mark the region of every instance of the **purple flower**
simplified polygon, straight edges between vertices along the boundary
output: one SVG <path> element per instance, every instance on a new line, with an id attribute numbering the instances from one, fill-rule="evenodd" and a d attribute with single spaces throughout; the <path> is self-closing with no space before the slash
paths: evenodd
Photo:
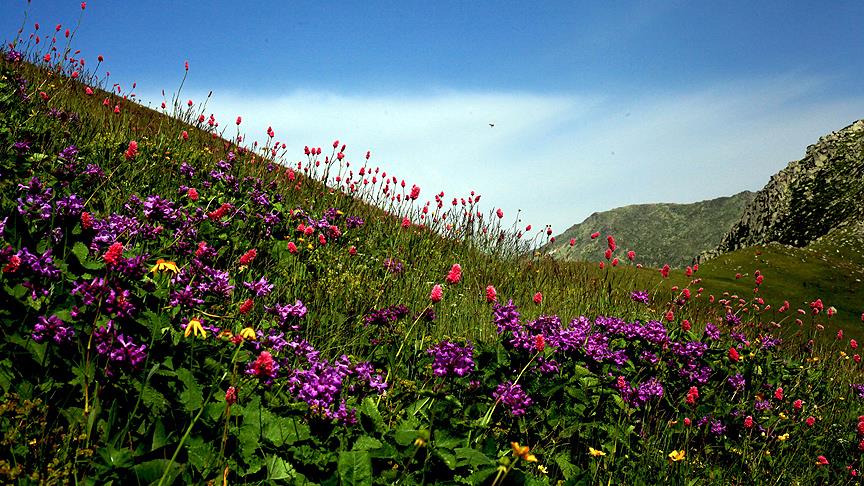
<path id="1" fill-rule="evenodd" d="M 13 144 L 12 148 L 18 152 L 20 154 L 24 154 L 30 151 L 31 148 L 29 142 L 25 141 L 18 141 Z"/>
<path id="2" fill-rule="evenodd" d="M 345 221 L 347 229 L 351 229 L 359 227 L 365 224 L 363 219 L 355 216 L 348 216 Z"/>
<path id="3" fill-rule="evenodd" d="M 727 313 L 725 317 L 725 321 L 727 325 L 731 327 L 735 327 L 741 324 L 741 318 L 738 316 L 732 313 Z"/>
<path id="4" fill-rule="evenodd" d="M 772 410 L 770 409 L 774 408 L 769 400 L 761 400 L 757 399 L 754 406 L 755 410 L 760 411 Z"/>
<path id="5" fill-rule="evenodd" d="M 400 274 L 403 270 L 404 267 L 401 261 L 387 257 L 389 258 L 384 259 L 383 264 L 384 268 L 391 274 Z"/>
<path id="6" fill-rule="evenodd" d="M 27 185 L 18 184 L 18 188 L 19 192 L 24 192 L 23 196 L 17 199 L 19 214 L 25 217 L 29 217 L 46 220 L 51 218 L 52 214 L 52 206 L 50 202 L 53 194 L 52 188 L 43 186 L 41 182 L 37 177 L 33 177 Z"/>
<path id="7" fill-rule="evenodd" d="M 719 436 L 724 434 L 726 430 L 726 426 L 719 420 L 711 420 L 710 431 L 713 435 Z"/>
<path id="8" fill-rule="evenodd" d="M 631 300 L 635 302 L 640 303 L 647 305 L 650 303 L 650 297 L 647 291 L 633 291 L 630 296 Z"/>
<path id="9" fill-rule="evenodd" d="M 68 162 L 73 162 L 79 152 L 78 148 L 74 145 L 70 145 L 62 150 L 58 155 L 59 158 L 64 160 Z"/>
<path id="10" fill-rule="evenodd" d="M 263 297 L 269 294 L 273 290 L 274 286 L 273 284 L 269 284 L 263 276 L 259 281 L 253 282 L 243 282 L 244 287 L 253 292 L 256 297 Z"/>
<path id="11" fill-rule="evenodd" d="M 711 323 L 707 323 L 705 327 L 704 332 L 707 337 L 712 340 L 716 340 L 720 338 L 720 331 L 716 326 Z"/>
<path id="12" fill-rule="evenodd" d="M 728 377 L 727 382 L 731 388 L 735 391 L 739 391 L 743 390 L 746 384 L 746 381 L 742 374 L 738 373 Z"/>
<path id="13" fill-rule="evenodd" d="M 762 336 L 761 339 L 762 344 L 761 348 L 764 350 L 770 349 L 782 344 L 783 340 L 778 337 L 776 338 L 766 334 L 766 335 Z"/>
<path id="14" fill-rule="evenodd" d="M 856 394 L 857 398 L 862 399 L 864 399 L 864 384 L 851 384 L 850 386 L 855 394 Z"/>
<path id="15" fill-rule="evenodd" d="M 497 303 L 493 305 L 493 318 L 496 325 L 498 334 L 501 334 L 506 331 L 516 331 L 521 327 L 519 321 L 520 316 L 511 299 L 506 306 Z"/>
<path id="16" fill-rule="evenodd" d="M 276 316 L 278 322 L 280 327 L 284 327 L 291 319 L 302 319 L 308 312 L 306 307 L 300 300 L 296 300 L 294 305 L 286 304 L 288 305 L 275 304 L 271 307 L 265 307 L 265 312 Z"/>
<path id="17" fill-rule="evenodd" d="M 432 369 L 434 374 L 441 377 L 452 375 L 461 377 L 471 373 L 475 368 L 475 364 L 473 360 L 473 346 L 469 343 L 464 346 L 460 346 L 445 340 L 427 350 L 427 354 L 433 357 Z"/>
<path id="18" fill-rule="evenodd" d="M 75 334 L 72 326 L 65 323 L 55 314 L 49 317 L 39 316 L 33 330 L 32 339 L 38 343 L 42 343 L 48 338 L 52 339 L 55 343 L 60 344 L 71 341 Z"/>
<path id="19" fill-rule="evenodd" d="M 513 384 L 510 380 L 498 385 L 492 396 L 496 400 L 501 402 L 510 408 L 511 415 L 516 416 L 521 416 L 525 414 L 528 408 L 534 401 L 527 395 L 519 384 Z"/>

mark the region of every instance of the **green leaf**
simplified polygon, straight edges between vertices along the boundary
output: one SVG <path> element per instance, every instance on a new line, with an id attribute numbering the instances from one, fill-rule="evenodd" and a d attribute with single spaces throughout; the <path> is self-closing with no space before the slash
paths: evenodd
<path id="1" fill-rule="evenodd" d="M 347 485 L 372 485 L 372 470 L 371 459 L 367 451 L 345 451 L 339 453 L 337 468 L 340 480 Z"/>
<path id="2" fill-rule="evenodd" d="M 490 465 L 495 463 L 483 453 L 475 449 L 467 447 L 457 448 L 454 450 L 458 465 L 469 465 L 473 468 L 477 468 L 479 466 Z"/>
<path id="3" fill-rule="evenodd" d="M 386 428 L 384 421 L 375 401 L 370 397 L 366 397 L 363 401 L 359 408 L 361 414 L 367 416 L 372 422 L 375 431 L 380 432 L 384 432 Z"/>
<path id="4" fill-rule="evenodd" d="M 166 468 L 168 468 L 170 461 L 167 459 L 156 459 L 150 461 L 144 462 L 133 467 L 133 471 L 137 478 L 139 484 L 151 484 L 157 482 L 162 476 Z M 182 465 L 175 462 L 170 465 L 170 470 L 166 478 L 167 480 L 165 484 L 171 485 L 182 470 Z"/>
<path id="5" fill-rule="evenodd" d="M 83 242 L 78 241 L 73 245 L 72 252 L 84 268 L 90 270 L 96 270 L 104 268 L 104 263 L 100 262 L 96 262 L 89 260 L 89 250 Z"/>
<path id="6" fill-rule="evenodd" d="M 375 449 L 382 447 L 382 443 L 378 440 L 374 438 L 365 435 L 360 437 L 359 437 L 352 447 L 352 450 L 357 451 L 367 451 Z"/>
<path id="7" fill-rule="evenodd" d="M 131 450 L 124 448 L 116 448 L 109 444 L 105 444 L 107 445 L 98 449 L 98 453 L 104 462 L 105 465 L 110 469 L 124 469 L 133 466 L 133 456 Z"/>
<path id="8" fill-rule="evenodd" d="M 176 374 L 185 387 L 184 391 L 180 395 L 180 399 L 186 411 L 194 411 L 200 409 L 203 404 L 203 393 L 200 385 L 198 384 L 193 375 L 187 368 L 181 368 L 176 371 Z"/>
<path id="9" fill-rule="evenodd" d="M 291 464 L 279 456 L 272 455 L 266 460 L 267 476 L 267 480 L 272 481 L 288 479 L 300 480 L 305 483 L 305 478 L 296 471 Z"/>
<path id="10" fill-rule="evenodd" d="M 305 421 L 296 419 L 296 417 L 283 417 L 274 415 L 266 411 L 262 411 L 262 421 L 264 424 L 262 434 L 265 439 L 277 447 L 293 444 L 298 441 L 307 439 L 310 435 L 310 430 L 308 425 Z"/>
<path id="11" fill-rule="evenodd" d="M 186 443 L 189 463 L 201 473 L 209 469 L 209 465 L 216 460 L 217 452 L 212 443 L 199 437 L 190 437 Z"/>

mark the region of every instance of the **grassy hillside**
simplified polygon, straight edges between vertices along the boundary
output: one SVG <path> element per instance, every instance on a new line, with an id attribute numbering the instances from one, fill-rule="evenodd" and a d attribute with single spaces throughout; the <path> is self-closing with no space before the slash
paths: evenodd
<path id="1" fill-rule="evenodd" d="M 839 483 L 862 471 L 864 379 L 855 341 L 820 338 L 808 347 L 784 344 L 770 326 L 774 313 L 751 294 L 724 301 L 719 287 L 712 303 L 703 273 L 722 285 L 723 267 L 669 273 L 630 265 L 620 247 L 612 252 L 624 262 L 616 267 L 553 260 L 525 247 L 504 216 L 467 195 L 465 205 L 452 207 L 430 188 L 415 188 L 337 142 L 290 151 L 271 133 L 265 147 L 245 148 L 242 120 L 215 120 L 200 106 L 177 95 L 158 112 L 131 103 L 132 93 L 113 89 L 68 56 L 73 50 L 48 43 L 10 43 L 0 60 L 0 330 L 0 479 L 13 484 L 468 484 Z M 801 324 L 810 336 L 827 320 L 824 310 Z M 771 268 L 760 288 L 761 294 L 780 282 Z"/>
<path id="2" fill-rule="evenodd" d="M 603 261 L 605 248 L 592 242 L 589 236 L 596 231 L 606 234 L 615 234 L 620 246 L 636 251 L 640 261 L 649 266 L 660 267 L 666 263 L 679 269 L 691 264 L 694 258 L 704 251 L 716 247 L 723 236 L 740 217 L 745 206 L 752 201 L 754 194 L 746 190 L 736 195 L 688 204 L 674 204 L 664 203 L 631 205 L 592 214 L 581 223 L 574 225 L 556 237 L 556 241 L 543 248 L 556 258 L 566 260 Z"/>

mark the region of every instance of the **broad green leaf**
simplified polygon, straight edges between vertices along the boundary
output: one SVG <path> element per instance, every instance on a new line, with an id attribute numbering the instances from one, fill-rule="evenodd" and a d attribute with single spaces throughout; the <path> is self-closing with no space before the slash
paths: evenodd
<path id="1" fill-rule="evenodd" d="M 372 470 L 371 459 L 367 451 L 345 451 L 339 453 L 337 468 L 340 480 L 347 485 L 372 485 Z"/>
<path id="2" fill-rule="evenodd" d="M 201 387 L 197 382 L 191 372 L 185 368 L 181 368 L 176 371 L 177 378 L 183 383 L 185 389 L 180 395 L 180 399 L 186 411 L 194 411 L 200 409 L 203 404 L 203 395 Z"/>
<path id="3" fill-rule="evenodd" d="M 359 437 L 352 447 L 352 450 L 357 451 L 366 451 L 376 449 L 382 447 L 382 443 L 378 440 L 374 438 L 365 435 L 360 437 Z"/>
<path id="4" fill-rule="evenodd" d="M 464 447 L 454 449 L 458 465 L 470 465 L 473 469 L 481 466 L 493 464 L 494 462 L 483 453 L 473 448 Z"/>

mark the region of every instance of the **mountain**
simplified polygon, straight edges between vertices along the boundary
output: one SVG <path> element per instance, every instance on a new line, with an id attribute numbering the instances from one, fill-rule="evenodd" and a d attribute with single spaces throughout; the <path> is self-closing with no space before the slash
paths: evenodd
<path id="1" fill-rule="evenodd" d="M 771 178 L 766 186 L 758 192 L 745 209 L 740 219 L 722 239 L 719 245 L 704 256 L 711 257 L 745 247 L 773 242 L 798 247 L 805 247 L 823 238 L 848 240 L 863 235 L 861 221 L 864 214 L 864 120 L 860 120 L 842 129 L 821 137 L 817 143 L 807 147 L 804 158 L 793 162 Z"/>
<path id="2" fill-rule="evenodd" d="M 687 204 L 664 203 L 631 205 L 592 214 L 581 223 L 574 225 L 556 237 L 554 242 L 545 247 L 552 257 L 567 260 L 583 260 L 596 261 L 604 258 L 605 240 L 601 242 L 593 240 L 589 236 L 597 230 L 603 235 L 614 235 L 619 247 L 625 250 L 634 250 L 637 255 L 636 261 L 649 266 L 661 266 L 665 264 L 675 267 L 680 267 L 690 264 L 693 258 L 708 249 L 714 248 L 732 225 L 740 219 L 743 209 L 751 203 L 755 195 L 748 190 L 735 195 Z M 575 240 L 571 247 L 571 239 Z"/>

